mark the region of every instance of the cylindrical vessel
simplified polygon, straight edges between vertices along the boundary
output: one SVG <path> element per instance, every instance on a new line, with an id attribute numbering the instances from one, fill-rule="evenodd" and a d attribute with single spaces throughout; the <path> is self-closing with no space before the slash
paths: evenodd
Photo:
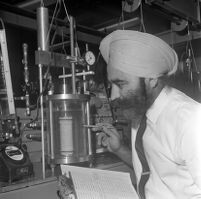
<path id="1" fill-rule="evenodd" d="M 50 143 L 52 143 L 51 153 L 50 157 L 54 157 L 54 160 L 50 160 L 57 164 L 64 164 L 84 162 L 89 160 L 89 147 L 88 130 L 83 125 L 88 123 L 88 119 L 87 112 L 88 114 L 87 105 L 90 99 L 89 95 L 73 94 L 58 94 L 56 95 L 52 95 L 48 96 L 48 101 L 51 107 L 49 111 L 49 117 L 48 121 L 50 130 Z"/>
<path id="2" fill-rule="evenodd" d="M 46 8 L 42 6 L 37 9 L 37 32 L 38 44 L 38 48 L 41 50 L 47 50 L 45 51 L 49 50 L 49 31 L 48 33 L 49 27 L 49 19 L 48 8 Z"/>

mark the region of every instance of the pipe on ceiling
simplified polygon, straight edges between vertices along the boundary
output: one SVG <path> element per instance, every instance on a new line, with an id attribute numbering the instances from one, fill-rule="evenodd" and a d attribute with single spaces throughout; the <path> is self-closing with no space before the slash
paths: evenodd
<path id="1" fill-rule="evenodd" d="M 35 9 L 40 6 L 41 2 L 41 0 L 26 0 L 26 1 L 16 4 L 16 5 L 18 8 L 27 9 Z M 56 0 L 44 0 L 42 1 L 46 7 L 47 6 L 54 4 L 55 2 L 56 4 Z"/>

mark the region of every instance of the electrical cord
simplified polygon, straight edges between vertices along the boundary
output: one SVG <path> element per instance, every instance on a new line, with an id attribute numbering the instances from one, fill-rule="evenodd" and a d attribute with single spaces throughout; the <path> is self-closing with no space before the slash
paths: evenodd
<path id="1" fill-rule="evenodd" d="M 67 18 L 70 24 L 70 18 L 65 4 L 64 0 L 62 0 L 64 7 Z"/>
<path id="2" fill-rule="evenodd" d="M 60 0 L 57 0 L 55 8 L 53 14 L 50 25 L 48 31 L 45 43 L 45 47 L 47 45 L 49 38 L 50 34 L 53 24 L 57 11 L 58 4 L 60 3 Z"/>
<path id="3" fill-rule="evenodd" d="M 118 25 L 119 27 L 121 23 L 122 22 L 124 22 L 124 9 L 126 5 L 126 1 L 125 0 L 122 7 L 121 5 L 122 10 L 121 8 L 121 14 L 119 18 Z M 123 23 L 122 24 L 122 28 L 124 31 L 124 23 Z M 117 26 L 117 28 L 118 28 L 118 27 Z"/>
<path id="4" fill-rule="evenodd" d="M 2 24 L 2 29 L 5 29 L 5 26 L 2 18 L 0 18 L 1 26 Z"/>
<path id="5" fill-rule="evenodd" d="M 141 22 L 139 23 L 141 23 L 140 27 L 140 31 L 144 30 L 142 31 L 145 32 L 146 32 L 146 30 L 144 22 L 143 8 L 142 2 L 140 5 L 140 14 Z"/>

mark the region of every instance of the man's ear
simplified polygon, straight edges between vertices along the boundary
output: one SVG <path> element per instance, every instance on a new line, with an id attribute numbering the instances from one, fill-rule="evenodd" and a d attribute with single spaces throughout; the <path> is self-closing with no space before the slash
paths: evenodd
<path id="1" fill-rule="evenodd" d="M 145 78 L 145 84 L 151 88 L 156 88 L 158 84 L 158 78 Z"/>

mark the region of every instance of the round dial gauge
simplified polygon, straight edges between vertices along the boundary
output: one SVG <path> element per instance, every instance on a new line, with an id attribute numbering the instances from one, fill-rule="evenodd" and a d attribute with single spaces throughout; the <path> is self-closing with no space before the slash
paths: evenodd
<path id="1" fill-rule="evenodd" d="M 93 52 L 92 51 L 88 51 L 86 52 L 84 57 L 86 62 L 87 62 L 88 65 L 93 65 L 95 62 L 95 56 Z"/>

